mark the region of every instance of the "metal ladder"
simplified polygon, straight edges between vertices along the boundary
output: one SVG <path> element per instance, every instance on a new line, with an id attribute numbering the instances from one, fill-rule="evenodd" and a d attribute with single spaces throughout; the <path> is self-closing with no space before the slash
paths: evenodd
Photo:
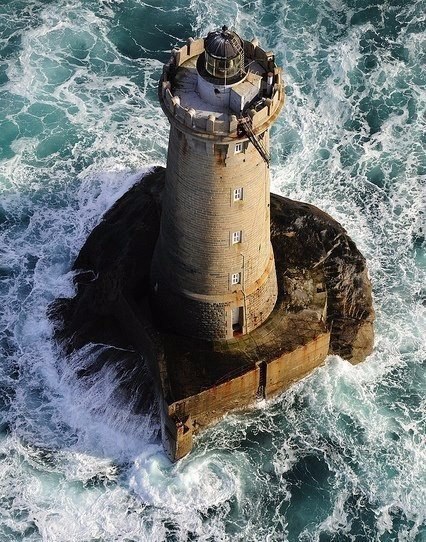
<path id="1" fill-rule="evenodd" d="M 240 119 L 240 125 L 243 130 L 247 136 L 250 142 L 252 143 L 264 160 L 269 168 L 270 160 L 270 156 L 269 154 L 259 139 L 255 134 L 252 127 L 252 120 L 248 117 Z"/>

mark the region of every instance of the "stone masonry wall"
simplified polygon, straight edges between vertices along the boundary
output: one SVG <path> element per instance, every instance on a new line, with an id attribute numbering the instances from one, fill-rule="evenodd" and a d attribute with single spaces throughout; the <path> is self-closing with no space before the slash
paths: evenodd
<path id="1" fill-rule="evenodd" d="M 268 399 L 281 392 L 293 383 L 309 373 L 323 362 L 328 353 L 330 340 L 330 333 L 323 333 L 303 346 L 283 355 L 279 359 L 271 361 L 267 366 L 267 370 L 265 388 L 265 397 Z"/>
<path id="2" fill-rule="evenodd" d="M 293 382 L 298 380 L 323 363 L 328 352 L 330 337 L 328 332 L 320 335 L 306 344 L 304 347 L 298 348 L 266 363 L 266 371 L 263 377 L 259 365 L 241 375 L 232 378 L 225 382 L 194 395 L 173 403 L 169 407 L 169 416 L 184 420 L 190 415 L 194 431 L 204 428 L 232 410 L 242 409 L 254 403 L 259 396 L 264 393 L 267 398 L 283 391 Z"/>
<path id="3" fill-rule="evenodd" d="M 244 408 L 256 401 L 259 384 L 259 368 L 256 367 L 249 371 L 228 381 L 206 390 L 198 394 L 174 403 L 169 408 L 169 415 L 182 419 L 191 416 L 195 430 L 205 427 L 222 416 L 228 411 L 238 409 Z"/>
<path id="4" fill-rule="evenodd" d="M 206 339 L 232 337 L 231 308 L 246 305 L 244 331 L 251 331 L 267 317 L 273 308 L 276 298 L 276 277 L 270 238 L 270 212 L 269 169 L 258 152 L 249 141 L 242 138 L 228 144 L 216 143 L 182 132 L 172 125 L 170 133 L 165 189 L 163 194 L 161 228 L 153 260 L 151 276 L 154 310 L 164 326 L 183 334 Z M 234 202 L 234 191 L 237 187 L 242 189 L 242 199 Z M 233 232 L 241 232 L 241 242 L 233 243 Z M 238 284 L 232 284 L 231 276 L 240 273 Z M 268 131 L 263 136 L 264 146 L 269 146 Z M 236 152 L 236 143 L 242 144 L 242 152 Z M 267 269 L 272 276 L 270 281 L 264 276 Z M 211 307 L 200 308 L 204 304 L 211 304 Z"/>
<path id="5" fill-rule="evenodd" d="M 256 328 L 267 318 L 274 307 L 277 297 L 276 273 L 269 273 L 262 284 L 245 298 L 240 291 L 235 299 L 226 302 L 200 301 L 183 295 L 166 286 L 158 290 L 154 305 L 156 318 L 159 325 L 165 330 L 176 333 L 209 340 L 220 340 L 232 335 L 232 309 L 236 307 L 246 307 L 245 315 L 247 329 L 251 330 Z"/>
<path id="6" fill-rule="evenodd" d="M 253 294 L 247 297 L 246 306 L 246 321 L 247 329 L 252 330 L 254 329 L 267 319 L 274 307 L 277 299 L 277 283 L 276 272 L 269 274 L 267 280 L 256 289 Z"/>
<path id="7" fill-rule="evenodd" d="M 169 288 L 166 285 L 159 290 L 155 296 L 154 311 L 154 315 L 158 324 L 163 330 L 183 335 L 210 340 L 217 340 L 225 338 L 227 313 L 226 308 L 226 303 L 208 303 L 195 300 L 182 295 Z"/>
<path id="8" fill-rule="evenodd" d="M 261 156 L 251 144 L 243 142 L 248 148 L 244 152 L 235 154 L 235 145 L 217 145 L 201 142 L 171 127 L 165 188 L 162 204 L 163 208 L 159 249 L 155 255 L 164 261 L 163 277 L 177 289 L 205 295 L 225 294 L 229 292 L 229 274 L 242 270 L 243 262 L 242 253 L 250 264 L 246 270 L 246 286 L 257 280 L 265 270 L 270 254 L 269 185 L 269 171 Z M 237 188 L 243 188 L 243 200 L 233 202 L 233 190 Z M 232 244 L 232 232 L 242 231 L 242 243 Z M 173 264 L 166 269 L 166 263 Z"/>

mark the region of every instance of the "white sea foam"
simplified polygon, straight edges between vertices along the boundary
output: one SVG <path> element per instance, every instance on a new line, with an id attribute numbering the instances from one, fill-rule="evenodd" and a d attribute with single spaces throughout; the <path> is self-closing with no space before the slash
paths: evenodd
<path id="1" fill-rule="evenodd" d="M 116 399 L 117 374 L 107 369 L 83 384 L 76 379 L 75 370 L 86 368 L 100 347 L 85 348 L 66 362 L 51 340 L 52 330 L 46 315 L 47 305 L 58 296 L 73 296 L 71 264 L 88 234 L 115 200 L 146 172 L 150 164 L 164 163 L 168 125 L 156 101 L 156 84 L 162 65 L 147 52 L 143 59 L 131 59 L 118 49 L 109 34 L 116 21 L 118 2 L 107 1 L 95 7 L 87 2 L 35 4 L 28 8 L 34 24 L 20 27 L 20 52 L 7 59 L 7 82 L 1 86 L 8 103 L 8 120 L 19 128 L 8 157 L 0 162 L 1 207 L 8 220 L 2 230 L 1 327 L 5 362 L 0 365 L 2 396 L 1 420 L 9 429 L 0 436 L 0 493 L 6 497 L 0 534 L 6 540 L 86 541 L 91 539 L 160 541 L 165 540 L 318 540 L 325 532 L 342 538 L 364 528 L 368 540 L 388 536 L 408 541 L 421 538 L 426 498 L 424 492 L 424 375 L 419 364 L 425 359 L 424 329 L 425 313 L 420 297 L 425 275 L 412 245 L 422 207 L 421 124 L 406 104 L 393 108 L 373 135 L 361 107 L 362 99 L 408 92 L 420 113 L 426 101 L 415 64 L 421 49 L 420 35 L 403 30 L 397 40 L 407 50 L 408 62 L 390 56 L 389 46 L 376 50 L 377 64 L 367 74 L 359 68 L 365 56 L 359 44 L 374 27 L 371 22 L 347 27 L 354 10 L 343 16 L 340 2 L 320 3 L 308 11 L 306 3 L 206 3 L 192 0 L 188 7 L 193 35 L 202 35 L 224 21 L 276 50 L 279 62 L 283 62 L 288 95 L 285 111 L 273 130 L 273 186 L 275 191 L 319 205 L 339 220 L 368 257 L 377 309 L 377 338 L 375 351 L 367 362 L 355 367 L 333 356 L 324 367 L 274 401 L 244 415 L 230 416 L 198 438 L 194 454 L 171 466 L 158 445 L 156 414 L 139 417 Z M 172 17 L 166 6 L 157 7 L 158 17 Z M 405 16 L 416 22 L 418 15 L 407 5 Z M 144 5 L 122 2 L 120 9 Z M 329 24 L 330 38 L 320 25 Z"/>

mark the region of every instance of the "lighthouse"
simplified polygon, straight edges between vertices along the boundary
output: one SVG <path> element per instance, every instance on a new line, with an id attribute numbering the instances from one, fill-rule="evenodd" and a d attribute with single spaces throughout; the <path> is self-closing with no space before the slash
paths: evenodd
<path id="1" fill-rule="evenodd" d="M 59 301 L 55 312 L 65 324 L 60 336 L 77 349 L 86 344 L 103 344 L 109 340 L 130 354 L 120 367 L 121 388 L 138 410 L 155 397 L 161 421 L 161 437 L 165 452 L 173 462 L 185 456 L 193 448 L 193 437 L 232 411 L 243 411 L 260 400 L 272 398 L 322 364 L 329 353 L 342 355 L 353 363 L 361 361 L 372 351 L 374 311 L 366 262 L 344 230 L 335 220 L 315 207 L 274 194 L 270 196 L 269 153 L 269 130 L 283 107 L 284 97 L 281 69 L 276 66 L 274 54 L 261 48 L 257 40 L 245 41 L 234 31 L 224 27 L 174 50 L 163 70 L 159 85 L 159 101 L 170 123 L 167 168 L 155 167 L 111 208 L 89 237 L 75 263 L 78 290 L 75 298 Z M 92 371 L 117 363 L 116 357 L 99 359 Z"/>
<path id="2" fill-rule="evenodd" d="M 284 100 L 281 69 L 276 66 L 274 55 L 262 49 L 257 40 L 245 41 L 234 31 L 225 26 L 201 39 L 189 39 L 183 48 L 173 51 L 170 61 L 165 65 L 159 87 L 160 104 L 170 123 L 165 186 L 163 194 L 160 230 L 151 266 L 151 305 L 157 321 L 162 328 L 176 334 L 208 341 L 228 340 L 248 334 L 262 324 L 272 312 L 277 299 L 277 282 L 273 252 L 270 240 L 269 130 L 281 110 Z"/>

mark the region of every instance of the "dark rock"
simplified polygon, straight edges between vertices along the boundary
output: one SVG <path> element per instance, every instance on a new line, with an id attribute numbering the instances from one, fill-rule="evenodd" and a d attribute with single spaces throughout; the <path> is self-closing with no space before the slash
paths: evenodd
<path id="1" fill-rule="evenodd" d="M 156 168 L 137 183 L 107 211 L 99 225 L 92 231 L 74 263 L 76 295 L 73 299 L 60 299 L 51 305 L 51 313 L 56 323 L 56 334 L 58 339 L 65 344 L 69 352 L 90 342 L 109 344 L 121 347 L 129 346 L 128 340 L 120 328 L 115 312 L 116 301 L 122 294 L 137 301 L 147 295 L 151 260 L 159 230 L 160 204 L 160 197 L 164 182 L 164 168 Z"/>
<path id="2" fill-rule="evenodd" d="M 77 258 L 73 268 L 77 273 L 75 278 L 76 294 L 74 298 L 57 300 L 51 307 L 51 314 L 56 326 L 56 336 L 68 353 L 89 343 L 99 343 L 132 350 L 140 330 L 129 330 L 119 313 L 120 304 L 127 303 L 140 317 L 146 332 L 155 335 L 155 329 L 149 329 L 150 315 L 147 301 L 151 260 L 159 229 L 161 209 L 161 195 L 164 184 L 164 168 L 158 167 L 133 186 L 104 216 L 99 225 L 92 231 Z M 330 353 L 337 354 L 354 363 L 361 361 L 372 352 L 374 311 L 372 305 L 371 287 L 365 260 L 341 225 L 317 207 L 271 194 L 271 238 L 275 255 L 279 289 L 279 302 L 285 305 L 287 311 L 297 312 L 309 306 L 314 295 L 327 295 L 327 324 L 332 330 Z M 137 388 L 146 398 L 137 409 L 144 409 L 152 396 L 152 389 L 144 362 L 136 352 L 130 352 L 118 368 L 124 391 L 130 394 Z M 86 371 L 98 371 L 104 364 L 117 364 L 117 356 L 112 352 L 103 352 Z"/>
<path id="3" fill-rule="evenodd" d="M 365 259 L 359 251 L 342 226 L 330 216 L 313 205 L 298 202 L 273 194 L 271 198 L 271 241 L 274 248 L 279 285 L 285 288 L 294 270 L 296 275 L 300 274 L 300 269 L 306 269 L 322 267 L 325 277 L 325 288 L 327 292 L 327 322 L 331 330 L 331 344 L 330 353 L 337 354 L 353 363 L 363 361 L 372 351 L 374 340 L 374 311 L 372 301 L 371 285 Z"/>

